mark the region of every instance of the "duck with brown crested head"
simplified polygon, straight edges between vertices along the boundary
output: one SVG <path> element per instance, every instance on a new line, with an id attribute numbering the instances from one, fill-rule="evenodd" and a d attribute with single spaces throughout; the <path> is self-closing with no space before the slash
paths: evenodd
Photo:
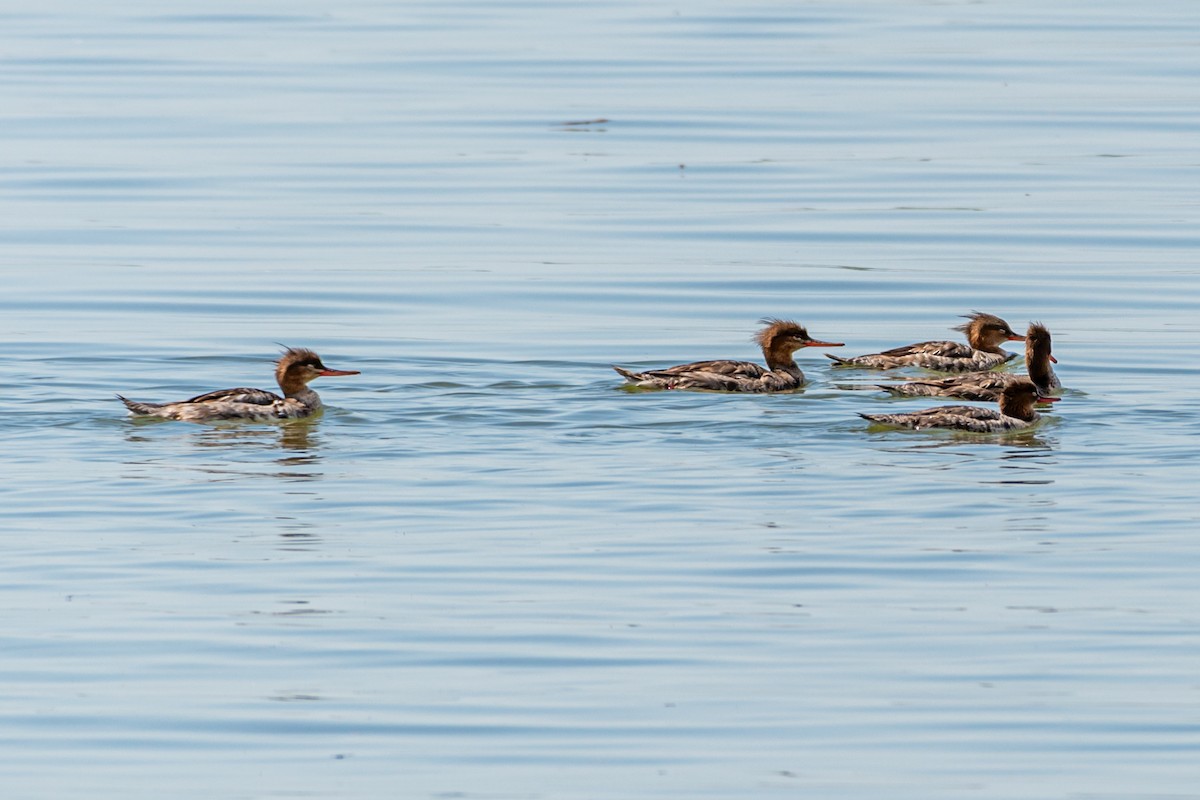
<path id="1" fill-rule="evenodd" d="M 715 360 L 690 363 L 657 370 L 637 372 L 614 366 L 615 370 L 626 378 L 627 385 L 645 389 L 677 389 L 751 393 L 783 392 L 796 389 L 804 385 L 804 376 L 794 358 L 794 352 L 805 347 L 837 347 L 843 344 L 812 339 L 801 324 L 788 320 L 764 319 L 764 327 L 754 338 L 763 351 L 766 367 L 752 362 L 729 360 Z"/>
<path id="2" fill-rule="evenodd" d="M 991 314 L 975 311 L 966 316 L 967 322 L 954 328 L 966 335 L 967 343 L 948 341 L 931 341 L 907 345 L 878 353 L 846 358 L 825 354 L 839 365 L 872 369 L 890 369 L 909 366 L 947 372 L 960 372 L 990 370 L 1014 358 L 1016 354 L 1002 350 L 999 345 L 1005 341 L 1023 341 L 1024 337 L 1015 333 L 1005 320 Z"/>
<path id="3" fill-rule="evenodd" d="M 1037 424 L 1041 418 L 1034 408 L 1035 403 L 1056 402 L 1059 398 L 1041 395 L 1033 383 L 1027 380 L 1021 380 L 1004 388 L 999 397 L 999 410 L 973 406 L 939 406 L 915 412 L 891 414 L 858 414 L 863 418 L 876 424 L 920 430 L 936 428 L 981 433 L 996 433 L 1028 429 Z"/>
<path id="4" fill-rule="evenodd" d="M 152 403 L 133 401 L 117 395 L 133 415 L 185 421 L 204 421 L 236 419 L 262 421 L 299 418 L 311 416 L 322 408 L 321 400 L 315 391 L 308 387 L 308 383 L 317 377 L 358 375 L 358 371 L 337 370 L 326 367 L 315 352 L 302 348 L 288 348 L 276 363 L 275 376 L 283 396 L 262 389 L 240 388 L 218 390 L 181 401 L 165 403 Z"/>
<path id="5" fill-rule="evenodd" d="M 1051 365 L 1058 362 L 1052 353 L 1052 343 L 1050 333 L 1042 323 L 1031 323 L 1025 337 L 1025 360 L 1028 376 L 1023 376 L 1010 373 L 992 371 L 974 372 L 937 379 L 912 381 L 904 383 L 877 386 L 892 394 L 902 396 L 939 396 L 975 400 L 997 400 L 1005 387 L 1022 380 L 1031 380 L 1038 389 L 1040 395 L 1049 395 L 1061 388 L 1061 384 Z"/>

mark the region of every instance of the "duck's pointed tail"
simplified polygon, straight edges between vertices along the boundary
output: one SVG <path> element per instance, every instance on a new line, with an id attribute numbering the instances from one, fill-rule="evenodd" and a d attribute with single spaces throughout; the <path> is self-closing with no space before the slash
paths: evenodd
<path id="1" fill-rule="evenodd" d="M 628 381 L 632 383 L 637 383 L 644 379 L 643 375 L 614 365 L 612 368 Z"/>
<path id="2" fill-rule="evenodd" d="M 134 401 L 117 394 L 116 396 L 127 408 L 131 413 L 147 415 L 154 414 L 160 406 L 157 404 L 151 404 Z"/>

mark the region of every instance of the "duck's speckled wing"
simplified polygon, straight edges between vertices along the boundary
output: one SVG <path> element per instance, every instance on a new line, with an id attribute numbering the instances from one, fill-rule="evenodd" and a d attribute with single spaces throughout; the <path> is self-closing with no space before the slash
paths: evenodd
<path id="1" fill-rule="evenodd" d="M 951 342 L 924 344 L 943 344 L 953 346 L 949 348 L 936 348 L 926 351 L 908 349 L 920 346 L 914 345 L 878 354 L 871 354 L 845 359 L 828 353 L 824 354 L 840 365 L 876 369 L 891 369 L 905 367 L 916 367 L 945 372 L 962 372 L 991 370 L 1016 357 L 1015 353 L 991 353 L 973 350 L 968 347 Z M 901 351 L 908 351 L 902 355 L 892 355 Z M 939 350 L 950 355 L 939 354 Z"/>
<path id="2" fill-rule="evenodd" d="M 763 370 L 761 374 L 755 377 L 744 375 L 697 371 L 680 375 L 674 379 L 674 384 L 669 388 L 750 393 L 763 393 L 787 391 L 799 388 L 802 384 L 802 379 L 796 376 Z"/>
<path id="3" fill-rule="evenodd" d="M 652 389 L 672 389 L 759 393 L 787 391 L 798 388 L 803 382 L 802 376 L 785 372 L 773 372 L 755 363 L 724 360 L 717 360 L 680 365 L 664 369 L 636 372 L 614 367 L 629 382 L 641 388 Z"/>
<path id="4" fill-rule="evenodd" d="M 205 403 L 218 402 L 241 403 L 256 405 L 270 405 L 284 401 L 282 397 L 266 390 L 242 387 L 214 391 L 191 398 L 182 402 L 189 403 Z"/>
<path id="5" fill-rule="evenodd" d="M 963 374 L 936 380 L 912 381 L 904 383 L 878 386 L 892 394 L 902 396 L 936 396 L 958 398 L 980 401 L 997 400 L 1003 389 L 1011 383 L 1024 378 L 1009 373 L 993 372 Z"/>
<path id="6" fill-rule="evenodd" d="M 1008 362 L 1017 357 L 1018 353 L 989 353 L 985 351 L 970 351 L 971 355 L 967 357 L 946 357 L 929 355 L 914 357 L 911 361 L 912 365 L 936 371 L 961 373 L 992 370 Z"/>
<path id="7" fill-rule="evenodd" d="M 658 370 L 651 370 L 641 373 L 649 376 L 667 378 L 700 373 L 730 377 L 757 379 L 768 373 L 764 366 L 751 362 L 728 360 L 713 360 L 680 365 Z"/>
<path id="8" fill-rule="evenodd" d="M 918 356 L 930 356 L 952 358 L 970 358 L 975 351 L 968 345 L 952 341 L 930 341 L 907 345 L 884 351 L 878 355 L 899 358 Z"/>
<path id="9" fill-rule="evenodd" d="M 1033 423 L 1006 416 L 996 410 L 970 406 L 942 406 L 909 413 L 891 414 L 859 414 L 864 418 L 875 423 L 910 428 L 916 430 L 940 428 L 981 433 L 992 433 L 1029 427 Z"/>
<path id="10" fill-rule="evenodd" d="M 975 352 L 967 345 L 951 341 L 931 341 L 902 346 L 878 353 L 868 354 L 846 358 L 827 353 L 825 355 L 838 364 L 843 365 L 879 369 L 889 369 L 906 366 L 920 366 L 927 362 L 951 361 L 971 358 Z"/>

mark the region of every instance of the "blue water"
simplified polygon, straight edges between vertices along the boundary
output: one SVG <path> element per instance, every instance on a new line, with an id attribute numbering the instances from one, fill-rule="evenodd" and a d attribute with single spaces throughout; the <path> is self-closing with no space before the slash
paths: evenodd
<path id="1" fill-rule="evenodd" d="M 1200 734 L 1200 503 L 1198 176 L 1200 6 L 1190 3 L 644 3 L 379 2 L 64 3 L 0 12 L 0 254 L 4 376 L 0 588 L 0 784 L 5 798 L 1046 798 L 1198 797 Z M 751 336 L 763 316 L 796 318 L 849 355 L 939 337 L 973 308 L 1050 327 L 1066 393 L 1037 431 L 1003 439 L 869 429 L 856 413 L 924 407 L 861 388 L 876 376 L 833 370 L 818 351 L 802 354 L 809 387 L 777 397 L 623 392 L 610 364 L 650 367 L 712 357 L 756 358 Z M 279 344 L 315 348 L 330 366 L 363 373 L 316 383 L 328 407 L 322 418 L 276 426 L 131 421 L 113 395 L 165 401 L 238 384 L 268 387 Z"/>

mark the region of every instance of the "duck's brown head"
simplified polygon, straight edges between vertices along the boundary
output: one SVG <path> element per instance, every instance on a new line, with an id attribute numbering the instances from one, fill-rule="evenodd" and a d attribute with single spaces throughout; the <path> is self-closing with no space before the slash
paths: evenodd
<path id="1" fill-rule="evenodd" d="M 1027 421 L 1033 420 L 1036 415 L 1034 409 L 1035 403 L 1046 403 L 1057 402 L 1060 398 L 1041 395 L 1033 382 L 1024 380 L 1012 383 L 1005 387 L 1000 396 L 999 403 L 1001 412 L 1006 415 Z"/>
<path id="2" fill-rule="evenodd" d="M 755 341 L 761 346 L 769 368 L 774 369 L 778 366 L 795 365 L 791 354 L 804 347 L 834 347 L 843 346 L 843 343 L 830 342 L 814 339 L 809 335 L 804 327 L 794 321 L 771 318 L 760 320 L 766 326 L 756 334 Z"/>
<path id="3" fill-rule="evenodd" d="M 967 340 L 974 349 L 992 353 L 1001 353 L 1000 343 L 1006 341 L 1023 341 L 1025 337 L 1015 333 L 1006 321 L 994 315 L 974 310 L 970 315 L 963 315 L 969 321 L 953 329 L 962 332 L 966 335 Z"/>
<path id="4" fill-rule="evenodd" d="M 288 348 L 277 361 L 275 373 L 277 382 L 285 394 L 289 396 L 301 390 L 312 380 L 318 377 L 357 375 L 358 371 L 337 370 L 326 367 L 316 353 L 306 348 Z"/>

